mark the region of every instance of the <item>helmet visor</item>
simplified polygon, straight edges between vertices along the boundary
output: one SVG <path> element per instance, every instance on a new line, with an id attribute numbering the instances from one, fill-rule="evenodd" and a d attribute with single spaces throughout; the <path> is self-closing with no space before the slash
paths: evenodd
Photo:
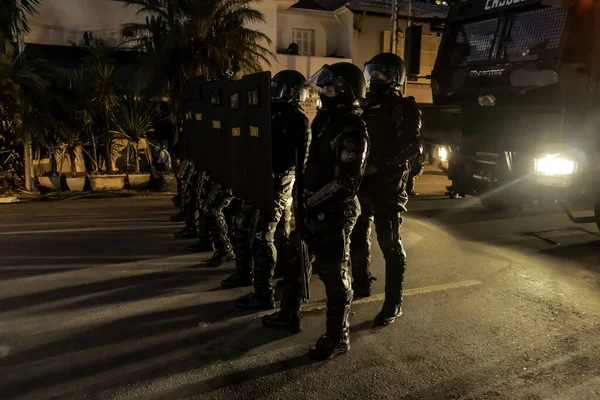
<path id="1" fill-rule="evenodd" d="M 271 101 L 288 101 L 291 94 L 290 92 L 290 88 L 286 85 L 280 82 L 276 81 L 271 81 Z"/>
<path id="2" fill-rule="evenodd" d="M 324 66 L 307 80 L 306 85 L 311 95 L 317 94 L 329 97 L 335 97 L 341 93 L 343 85 L 340 83 L 338 78 L 325 66 Z"/>
<path id="3" fill-rule="evenodd" d="M 367 64 L 364 69 L 364 76 L 367 86 L 371 81 L 381 83 L 392 83 L 396 77 L 397 73 L 396 69 L 385 65 L 375 64 Z"/>
<path id="4" fill-rule="evenodd" d="M 293 102 L 295 101 L 302 102 L 306 101 L 308 96 L 308 92 L 305 87 L 301 87 L 298 89 L 293 88 L 282 82 L 275 80 L 271 80 L 271 100 L 275 102 Z"/>

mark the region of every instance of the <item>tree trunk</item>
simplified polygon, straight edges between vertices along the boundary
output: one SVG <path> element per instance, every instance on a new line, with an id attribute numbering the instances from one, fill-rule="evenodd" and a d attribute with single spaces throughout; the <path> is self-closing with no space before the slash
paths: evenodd
<path id="1" fill-rule="evenodd" d="M 76 151 L 77 150 L 73 149 L 69 152 L 71 167 L 71 174 L 73 177 L 76 176 Z"/>
<path id="2" fill-rule="evenodd" d="M 93 172 L 94 174 L 98 173 L 99 166 L 99 162 L 97 152 L 96 141 L 95 136 L 92 129 L 90 127 L 90 134 L 92 142 L 92 159 L 94 166 L 95 170 Z"/>
<path id="3" fill-rule="evenodd" d="M 130 160 L 129 162 L 130 156 L 131 146 L 131 142 L 128 142 L 126 148 L 126 172 L 129 172 Z"/>
<path id="4" fill-rule="evenodd" d="M 135 144 L 134 154 L 135 160 L 135 173 L 138 174 L 140 173 L 140 166 L 138 154 L 139 150 L 139 141 L 136 141 Z"/>
<path id="5" fill-rule="evenodd" d="M 36 155 L 37 167 L 37 176 L 39 176 L 41 175 L 40 171 L 41 167 L 41 150 L 39 147 L 36 151 Z"/>
<path id="6" fill-rule="evenodd" d="M 26 132 L 23 144 L 24 152 L 24 170 L 26 190 L 30 192 L 34 190 L 33 184 L 32 171 L 33 168 L 31 144 L 31 136 L 30 132 Z"/>
<path id="7" fill-rule="evenodd" d="M 55 157 L 54 151 L 50 148 L 48 150 L 49 155 L 50 167 L 50 173 L 53 174 L 58 172 L 57 167 L 57 163 Z"/>
<path id="8" fill-rule="evenodd" d="M 112 164 L 112 157 L 111 146 L 110 133 L 108 115 L 108 111 L 105 114 L 105 158 L 106 168 L 107 174 L 114 174 L 114 170 Z"/>

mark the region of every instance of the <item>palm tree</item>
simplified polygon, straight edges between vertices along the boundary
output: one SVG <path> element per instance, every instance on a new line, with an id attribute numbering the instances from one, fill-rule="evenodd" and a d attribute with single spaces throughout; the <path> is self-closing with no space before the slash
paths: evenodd
<path id="1" fill-rule="evenodd" d="M 114 116 L 114 122 L 117 128 L 117 133 L 127 140 L 126 155 L 126 166 L 129 167 L 129 154 L 133 154 L 135 166 L 134 172 L 140 174 L 140 168 L 138 156 L 139 144 L 140 140 L 152 129 L 154 123 L 159 122 L 161 115 L 158 105 L 146 97 L 139 97 L 139 91 L 131 90 L 126 97 L 125 101 L 121 103 L 119 109 Z"/>
<path id="2" fill-rule="evenodd" d="M 40 129 L 47 123 L 42 100 L 47 88 L 47 81 L 38 73 L 35 64 L 27 62 L 24 58 L 17 55 L 15 50 L 9 43 L 5 41 L 5 52 L 0 54 L 0 133 L 5 136 L 24 141 L 27 134 Z M 22 121 L 28 121 L 25 126 Z"/>
<path id="3" fill-rule="evenodd" d="M 40 0 L 20 0 L 21 11 L 19 8 L 18 0 L 3 0 L 0 3 L 0 52 L 6 52 L 5 42 L 13 38 L 13 34 L 18 32 L 22 27 L 23 33 L 29 33 L 29 27 L 27 21 L 27 16 L 35 13 L 40 3 Z"/>
<path id="4" fill-rule="evenodd" d="M 98 117 L 102 118 L 104 127 L 103 138 L 104 136 L 104 157 L 108 174 L 113 174 L 112 157 L 113 140 L 111 126 L 114 111 L 118 104 L 120 97 L 120 87 L 118 81 L 118 71 L 116 66 L 109 60 L 108 49 L 103 42 L 97 39 L 92 39 L 85 49 L 86 54 L 84 58 L 84 70 L 79 72 L 78 80 L 89 85 L 84 87 L 83 93 L 87 93 L 89 102 L 93 107 Z M 88 122 L 90 110 L 86 109 L 84 111 L 88 116 Z"/>
<path id="5" fill-rule="evenodd" d="M 249 23 L 264 22 L 264 16 L 258 11 L 251 8 L 257 2 L 254 0 L 120 0 L 130 5 L 139 7 L 138 14 L 147 16 L 144 23 L 132 23 L 124 25 L 122 31 L 123 36 L 135 41 L 148 52 L 148 77 L 149 89 L 160 89 L 162 93 L 167 92 L 176 127 L 180 119 L 179 109 L 181 104 L 184 86 L 188 79 L 198 76 L 217 76 L 230 71 L 234 73 L 260 70 L 260 61 L 269 64 L 270 51 L 262 44 L 270 44 L 270 38 L 261 32 L 247 28 Z"/>

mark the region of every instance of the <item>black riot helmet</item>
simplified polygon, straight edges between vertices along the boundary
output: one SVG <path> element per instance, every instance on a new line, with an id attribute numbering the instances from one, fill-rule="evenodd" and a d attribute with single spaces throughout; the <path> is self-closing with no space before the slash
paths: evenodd
<path id="1" fill-rule="evenodd" d="M 285 70 L 276 74 L 271 81 L 271 99 L 273 102 L 288 103 L 292 103 L 301 102 L 306 100 L 306 89 L 304 85 L 306 82 L 304 75 L 297 71 L 293 70 Z"/>
<path id="2" fill-rule="evenodd" d="M 364 75 L 369 91 L 382 92 L 389 90 L 396 90 L 399 86 L 403 84 L 406 77 L 406 67 L 404 61 L 398 55 L 391 53 L 380 53 L 372 58 L 371 60 L 365 63 L 364 70 Z"/>
<path id="3" fill-rule="evenodd" d="M 310 78 L 307 82 L 309 89 L 319 94 L 322 104 L 325 109 L 333 109 L 354 106 L 357 100 L 362 99 L 366 96 L 366 84 L 363 74 L 359 68 L 352 63 L 342 62 L 330 65 L 325 65 Z"/>

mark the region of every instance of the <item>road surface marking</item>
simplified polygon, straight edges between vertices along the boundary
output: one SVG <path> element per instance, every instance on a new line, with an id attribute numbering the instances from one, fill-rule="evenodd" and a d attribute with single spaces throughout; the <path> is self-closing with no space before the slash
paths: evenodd
<path id="1" fill-rule="evenodd" d="M 104 224 L 118 222 L 116 223 L 139 222 L 167 222 L 162 218 L 155 217 L 149 218 L 125 218 L 112 219 L 100 218 L 87 218 L 87 215 L 83 215 L 80 217 L 85 217 L 86 224 L 100 223 Z M 66 225 L 81 224 L 82 220 L 80 219 L 69 219 L 67 220 L 63 220 L 48 222 L 38 222 L 20 223 L 16 223 L 0 224 L 0 228 L 6 227 L 39 226 L 52 225 L 50 226 L 62 225 Z M 178 226 L 181 224 L 173 223 L 173 226 Z"/>
<path id="2" fill-rule="evenodd" d="M 0 236 L 9 236 L 20 235 L 39 234 L 62 233 L 94 232 L 107 231 L 126 231 L 130 230 L 153 229 L 170 229 L 177 228 L 177 225 L 172 223 L 167 225 L 140 225 L 132 226 L 112 227 L 80 228 L 45 230 L 16 231 L 0 232 Z"/>
<path id="3" fill-rule="evenodd" d="M 466 280 L 457 282 L 404 290 L 404 297 L 408 296 L 431 293 L 462 288 L 470 287 L 482 284 L 483 282 L 476 280 Z M 241 324 L 252 320 L 261 318 L 266 315 L 273 313 L 273 310 L 269 310 L 250 315 L 246 315 L 229 319 L 221 322 L 211 323 L 201 322 L 198 324 L 208 331 L 221 329 L 227 326 Z M 384 300 L 384 293 L 380 293 L 364 298 L 353 301 L 351 305 L 365 304 Z M 318 310 L 326 308 L 325 300 L 314 303 L 310 303 L 302 307 L 302 313 Z"/>
<path id="4" fill-rule="evenodd" d="M 458 241 L 456 237 L 446 231 L 446 229 L 438 225 L 437 225 L 414 218 L 410 218 L 410 214 L 407 220 L 411 223 L 415 223 L 420 225 L 428 229 L 433 230 L 437 233 L 454 242 Z"/>

